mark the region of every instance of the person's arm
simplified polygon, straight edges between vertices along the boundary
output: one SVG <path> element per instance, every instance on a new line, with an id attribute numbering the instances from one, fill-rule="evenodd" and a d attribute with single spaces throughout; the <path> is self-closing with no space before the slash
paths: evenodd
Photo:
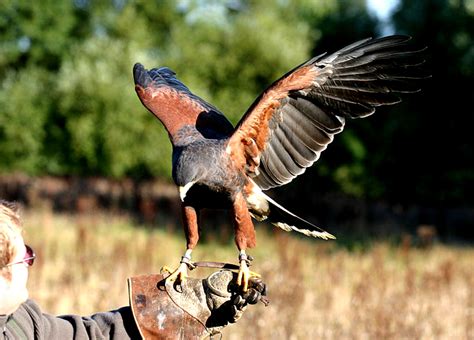
<path id="1" fill-rule="evenodd" d="M 186 339 L 200 339 L 219 334 L 223 328 L 238 321 L 247 307 L 260 301 L 267 306 L 266 286 L 260 278 L 251 277 L 248 292 L 242 292 L 240 286 L 236 284 L 237 273 L 224 269 L 211 274 L 205 279 L 201 279 L 188 277 L 186 281 L 177 286 L 170 282 L 166 282 L 162 274 L 140 275 L 129 279 L 129 295 L 131 307 L 123 307 L 114 311 L 99 313 L 86 317 L 75 315 L 54 316 L 42 313 L 37 304 L 30 300 L 22 304 L 18 310 L 8 319 L 6 337 L 0 334 L 0 340 L 7 339 L 62 339 L 141 339 L 137 323 L 144 338 L 161 338 L 172 339 L 184 337 Z M 212 264 L 229 265 L 221 263 Z"/>
<path id="2" fill-rule="evenodd" d="M 42 313 L 38 305 L 31 300 L 27 300 L 11 317 L 7 324 L 8 330 L 12 332 L 14 337 L 22 338 L 25 336 L 29 339 L 102 339 L 141 339 L 138 331 L 130 307 L 123 307 L 114 311 L 99 313 L 93 315 L 89 317 L 83 317 L 75 315 L 54 316 Z"/>

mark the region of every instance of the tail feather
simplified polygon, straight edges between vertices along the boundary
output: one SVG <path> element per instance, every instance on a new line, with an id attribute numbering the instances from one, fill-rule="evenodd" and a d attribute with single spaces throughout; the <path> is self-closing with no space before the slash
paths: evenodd
<path id="1" fill-rule="evenodd" d="M 295 231 L 311 237 L 320 238 L 327 240 L 330 239 L 336 239 L 336 237 L 319 227 L 307 221 L 291 212 L 282 206 L 266 195 L 264 193 L 266 199 L 270 205 L 270 213 L 268 216 L 268 220 L 274 225 L 286 231 Z"/>

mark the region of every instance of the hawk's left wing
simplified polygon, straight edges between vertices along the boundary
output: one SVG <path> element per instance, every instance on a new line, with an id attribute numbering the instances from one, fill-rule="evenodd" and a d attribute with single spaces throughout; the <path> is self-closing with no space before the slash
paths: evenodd
<path id="1" fill-rule="evenodd" d="M 286 184 L 301 174 L 319 158 L 320 154 L 333 140 L 333 136 L 343 130 L 346 117 L 355 118 L 364 117 L 374 113 L 377 106 L 397 103 L 401 100 L 396 93 L 415 92 L 419 90 L 414 80 L 424 77 L 419 67 L 424 61 L 420 57 L 420 51 L 414 51 L 408 44 L 410 38 L 405 36 L 390 36 L 378 39 L 366 39 L 348 46 L 330 55 L 316 57 L 295 68 L 271 85 L 251 106 L 238 124 L 228 143 L 227 151 L 235 164 L 246 171 L 263 190 Z"/>

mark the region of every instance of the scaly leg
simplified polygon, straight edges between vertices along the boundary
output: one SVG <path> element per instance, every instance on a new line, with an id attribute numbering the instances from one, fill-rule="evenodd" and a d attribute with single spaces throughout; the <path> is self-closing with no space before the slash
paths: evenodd
<path id="1" fill-rule="evenodd" d="M 161 271 L 166 271 L 170 273 L 172 273 L 164 280 L 171 282 L 176 281 L 180 282 L 184 282 L 188 276 L 187 273 L 188 268 L 187 265 L 191 261 L 191 257 L 192 249 L 187 249 L 185 253 L 182 257 L 179 265 L 176 270 L 172 271 L 166 266 L 163 267 Z"/>
<path id="2" fill-rule="evenodd" d="M 249 265 L 251 258 L 246 254 L 245 250 L 241 250 L 239 253 L 239 263 L 240 263 L 237 280 L 237 284 L 241 286 L 243 291 L 246 292 L 248 289 L 248 282 L 251 277 L 261 277 L 261 275 L 255 272 L 249 270 Z"/>
<path id="3" fill-rule="evenodd" d="M 250 272 L 248 265 L 248 259 L 245 250 L 241 250 L 239 254 L 239 261 L 240 265 L 238 273 L 237 282 L 238 285 L 241 286 L 243 291 L 246 292 L 248 289 L 248 281 L 251 275 Z"/>
<path id="4" fill-rule="evenodd" d="M 242 193 L 240 192 L 235 195 L 233 204 L 235 239 L 236 244 L 240 252 L 239 255 L 239 263 L 240 265 L 237 280 L 237 284 L 242 287 L 243 291 L 247 291 L 249 278 L 253 275 L 249 268 L 249 260 L 245 252 L 247 248 L 254 247 L 256 243 L 255 232 L 248 209 L 246 201 Z"/>

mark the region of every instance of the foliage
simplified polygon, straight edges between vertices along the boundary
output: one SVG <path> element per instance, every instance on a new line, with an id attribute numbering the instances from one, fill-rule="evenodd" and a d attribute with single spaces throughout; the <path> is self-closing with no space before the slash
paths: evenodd
<path id="1" fill-rule="evenodd" d="M 133 90 L 131 71 L 134 62 L 143 62 L 148 68 L 165 64 L 175 69 L 180 77 L 197 93 L 231 114 L 230 118 L 236 121 L 257 94 L 274 79 L 307 57 L 310 48 L 307 24 L 298 22 L 297 14 L 290 15 L 291 4 L 280 4 L 276 1 L 265 11 L 258 9 L 266 5 L 260 2 L 244 3 L 237 10 L 221 2 L 213 3 L 223 11 L 223 16 L 218 20 L 199 10 L 202 5 L 192 1 L 176 3 L 172 1 L 153 3 L 145 1 L 101 3 L 97 4 L 86 2 L 39 2 L 29 6 L 10 1 L 2 6 L 2 12 L 7 14 L 3 24 L 6 38 L 2 48 L 18 52 L 2 60 L 2 72 L 8 75 L 2 83 L 0 102 L 3 110 L 0 145 L 1 154 L 6 161 L 0 166 L 2 171 L 23 171 L 33 174 L 67 174 L 146 177 L 151 176 L 170 176 L 170 146 L 163 128 L 142 108 Z M 274 25 L 285 17 L 288 25 Z M 59 13 L 63 15 L 51 17 L 52 13 Z M 281 49 L 282 44 L 292 48 Z"/>

